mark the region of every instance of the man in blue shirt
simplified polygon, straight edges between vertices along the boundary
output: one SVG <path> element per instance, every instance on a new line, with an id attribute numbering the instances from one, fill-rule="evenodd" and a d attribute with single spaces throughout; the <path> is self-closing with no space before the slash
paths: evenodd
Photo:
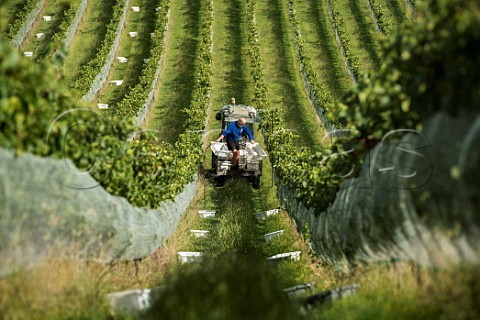
<path id="1" fill-rule="evenodd" d="M 239 144 L 239 140 L 245 132 L 247 134 L 252 144 L 255 143 L 253 139 L 253 134 L 249 130 L 246 125 L 246 120 L 244 117 L 240 117 L 237 121 L 230 123 L 228 126 L 220 136 L 215 142 L 219 142 L 224 138 L 226 138 L 227 145 L 228 149 L 233 152 L 233 156 L 231 161 L 232 167 L 238 166 L 238 160 L 240 157 Z"/>

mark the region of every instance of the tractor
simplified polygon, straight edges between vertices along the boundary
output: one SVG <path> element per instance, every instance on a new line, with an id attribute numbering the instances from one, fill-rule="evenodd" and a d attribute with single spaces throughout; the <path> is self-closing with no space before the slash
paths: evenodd
<path id="1" fill-rule="evenodd" d="M 213 177 L 217 186 L 223 186 L 228 176 L 242 176 L 251 182 L 253 188 L 258 189 L 260 185 L 260 178 L 262 174 L 262 161 L 267 155 L 257 142 L 253 144 L 244 136 L 239 141 L 240 157 L 238 163 L 238 168 L 232 168 L 231 161 L 233 154 L 227 147 L 226 138 L 223 138 L 221 142 L 211 141 L 212 159 L 212 163 Z M 254 134 L 254 124 L 257 119 L 257 112 L 253 107 L 245 105 L 238 105 L 234 103 L 234 98 L 233 103 L 223 106 L 220 111 L 216 114 L 216 119 L 222 122 L 222 132 L 226 129 L 229 124 L 236 121 L 243 116 L 246 120 L 246 125 L 252 134 Z"/>

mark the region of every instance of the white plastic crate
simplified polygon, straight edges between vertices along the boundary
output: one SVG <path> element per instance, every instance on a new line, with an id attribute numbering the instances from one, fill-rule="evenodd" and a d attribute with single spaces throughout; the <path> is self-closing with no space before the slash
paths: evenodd
<path id="1" fill-rule="evenodd" d="M 138 34 L 138 32 L 134 31 L 133 32 L 129 32 L 129 36 L 132 37 L 136 37 Z"/>
<path id="2" fill-rule="evenodd" d="M 32 57 L 33 56 L 33 52 L 30 52 L 26 51 L 25 53 L 24 51 L 24 56 L 28 57 Z"/>
<path id="3" fill-rule="evenodd" d="M 190 230 L 191 234 L 193 234 L 195 237 L 200 238 L 206 238 L 208 236 L 209 232 L 208 230 Z"/>
<path id="4" fill-rule="evenodd" d="M 312 291 L 314 288 L 314 283 L 312 282 L 310 283 L 309 283 L 298 285 L 292 287 L 286 288 L 281 291 L 285 292 L 289 297 L 295 297 L 300 295 L 306 292 L 307 291 Z"/>
<path id="5" fill-rule="evenodd" d="M 44 39 L 45 37 L 45 33 L 38 33 L 34 35 L 37 37 L 35 38 L 40 39 Z"/>
<path id="6" fill-rule="evenodd" d="M 215 217 L 216 211 L 214 210 L 199 210 L 198 213 L 202 218 L 211 218 Z"/>
<path id="7" fill-rule="evenodd" d="M 125 57 L 117 57 L 116 59 L 121 63 L 125 63 L 129 60 Z"/>
<path id="8" fill-rule="evenodd" d="M 135 12 L 140 12 L 140 7 L 136 6 L 132 6 L 132 11 Z"/>
<path id="9" fill-rule="evenodd" d="M 117 86 L 119 86 L 123 84 L 123 80 L 113 80 L 109 82 L 112 83 L 110 84 Z"/>
<path id="10" fill-rule="evenodd" d="M 135 314 L 145 310 L 150 307 L 151 303 L 151 296 L 152 290 L 147 288 L 148 289 L 131 290 L 119 292 L 111 293 L 106 296 L 110 302 L 112 309 L 115 313 L 124 313 Z"/>
<path id="11" fill-rule="evenodd" d="M 108 109 L 109 105 L 107 104 L 102 103 L 98 103 L 97 106 L 99 109 Z"/>
<path id="12" fill-rule="evenodd" d="M 300 259 L 301 251 L 292 251 L 294 252 L 281 253 L 267 258 L 267 261 L 278 262 L 276 261 L 286 260 L 290 260 L 299 261 Z"/>
<path id="13" fill-rule="evenodd" d="M 278 214 L 279 210 L 280 209 L 272 209 L 267 211 L 255 213 L 256 218 L 260 220 L 264 220 L 269 216 L 276 214 Z"/>
<path id="14" fill-rule="evenodd" d="M 285 230 L 277 230 L 279 231 L 272 232 L 264 235 L 265 242 L 268 243 L 270 242 L 272 238 L 280 236 Z"/>
<path id="15" fill-rule="evenodd" d="M 221 159 L 226 159 L 227 157 L 230 152 L 227 147 L 224 143 L 220 142 L 211 141 L 211 149 L 214 154 Z"/>
<path id="16" fill-rule="evenodd" d="M 203 261 L 203 253 L 201 252 L 178 252 L 179 257 L 179 261 L 183 264 L 193 262 Z"/>
<path id="17" fill-rule="evenodd" d="M 52 20 L 52 16 L 43 16 L 43 20 L 46 21 L 51 21 Z"/>

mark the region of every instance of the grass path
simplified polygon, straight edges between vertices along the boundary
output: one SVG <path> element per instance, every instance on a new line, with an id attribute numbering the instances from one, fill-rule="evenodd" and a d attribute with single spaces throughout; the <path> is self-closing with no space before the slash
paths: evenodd
<path id="1" fill-rule="evenodd" d="M 325 132 L 307 96 L 296 59 L 296 53 L 294 48 L 291 44 L 293 40 L 288 19 L 288 15 L 285 2 L 280 0 L 267 0 L 257 2 L 256 19 L 259 31 L 260 51 L 268 92 L 267 96 L 272 107 L 277 107 L 280 111 L 285 124 L 284 127 L 299 133 L 300 137 L 299 143 L 304 146 L 308 146 L 314 149 L 319 148 L 321 140 Z"/>
<path id="2" fill-rule="evenodd" d="M 195 82 L 195 61 L 197 49 L 199 45 L 200 27 L 202 22 L 200 20 L 203 10 L 201 2 L 192 0 L 180 0 L 178 1 L 172 1 L 170 9 L 172 23 L 170 28 L 165 50 L 165 58 L 163 68 L 155 94 L 155 99 L 150 112 L 147 118 L 148 127 L 159 131 L 161 138 L 168 142 L 173 143 L 177 140 L 179 134 L 185 130 L 183 124 L 187 116 L 180 111 L 189 105 L 191 100 Z"/>
<path id="3" fill-rule="evenodd" d="M 334 34 L 332 32 L 325 1 L 308 0 L 310 1 L 296 1 L 297 16 L 300 22 L 300 30 L 304 41 L 304 48 L 306 53 L 309 57 L 313 67 L 316 72 L 321 84 L 328 88 L 335 99 L 339 99 L 351 85 L 351 80 L 346 72 L 342 56 L 338 50 Z"/>
<path id="4" fill-rule="evenodd" d="M 274 275 L 276 286 L 285 287 L 310 281 L 318 274 L 312 266 L 310 259 L 305 253 L 309 251 L 285 212 L 262 223 L 257 223 L 253 213 L 279 207 L 269 161 L 265 159 L 263 165 L 263 173 L 260 189 L 256 190 L 251 187 L 249 182 L 241 178 L 229 178 L 223 188 L 215 188 L 210 181 L 202 176 L 198 184 L 198 190 L 194 200 L 190 205 L 174 235 L 166 246 L 161 247 L 156 254 L 164 257 L 164 268 L 170 272 L 187 272 L 177 261 L 176 251 L 202 251 L 212 263 L 217 263 L 225 260 L 224 268 L 230 268 L 229 263 L 240 264 L 246 259 L 255 261 L 251 266 L 252 270 L 258 270 L 253 283 L 244 283 L 254 291 L 264 276 L 264 272 Z M 248 62 L 246 58 L 246 33 L 245 4 L 240 0 L 214 1 L 214 20 L 212 74 L 212 90 L 207 131 L 211 132 L 206 139 L 206 159 L 204 166 L 210 169 L 210 157 L 209 142 L 217 137 L 220 123 L 214 119 L 215 114 L 233 95 L 241 103 L 250 104 L 252 93 L 252 84 L 249 78 Z M 269 255 L 301 249 L 304 255 L 300 261 L 286 261 L 277 268 L 268 269 L 265 258 Z M 264 243 L 262 234 L 280 229 L 286 229 L 288 235 L 268 245 Z M 190 235 L 189 229 L 210 230 L 209 239 L 197 239 Z M 217 217 L 212 219 L 201 219 L 196 212 L 201 209 L 217 210 Z M 174 287 L 181 286 L 181 279 L 170 284 L 171 278 L 159 280 L 162 286 L 165 282 Z M 254 139 L 262 144 L 263 138 L 257 126 Z M 189 305 L 185 308 L 203 309 L 201 305 Z M 202 276 L 198 272 L 195 281 L 201 281 Z M 191 290 L 193 295 L 197 284 L 192 284 Z M 209 301 L 206 296 L 204 301 L 207 305 Z M 233 296 L 225 294 L 232 300 Z M 220 305 L 215 309 L 222 310 Z M 243 278 L 249 277 L 244 273 Z"/>
<path id="5" fill-rule="evenodd" d="M 335 3 L 340 16 L 344 19 L 344 28 L 349 38 L 350 42 L 349 47 L 353 54 L 358 58 L 360 74 L 378 68 L 380 63 L 378 55 L 376 33 L 374 24 L 367 7 L 367 3 L 359 3 L 354 0 L 340 0 Z"/>

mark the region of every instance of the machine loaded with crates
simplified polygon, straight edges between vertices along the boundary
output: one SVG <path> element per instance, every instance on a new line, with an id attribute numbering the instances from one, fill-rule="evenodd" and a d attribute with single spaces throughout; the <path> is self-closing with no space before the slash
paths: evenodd
<path id="1" fill-rule="evenodd" d="M 267 155 L 258 143 L 250 143 L 250 140 L 243 136 L 239 141 L 240 157 L 238 161 L 238 168 L 233 167 L 231 161 L 233 154 L 227 147 L 226 138 L 219 142 L 211 141 L 212 159 L 212 164 L 213 176 L 218 186 L 222 186 L 225 182 L 227 176 L 243 176 L 252 183 L 253 188 L 258 189 L 260 185 L 260 178 L 262 174 L 262 161 Z M 253 135 L 254 131 L 254 124 L 257 119 L 257 112 L 253 107 L 245 105 L 239 105 L 232 103 L 222 107 L 221 111 L 216 114 L 216 119 L 222 121 L 222 132 L 226 129 L 229 124 L 236 121 L 243 116 L 246 120 L 246 126 Z"/>

